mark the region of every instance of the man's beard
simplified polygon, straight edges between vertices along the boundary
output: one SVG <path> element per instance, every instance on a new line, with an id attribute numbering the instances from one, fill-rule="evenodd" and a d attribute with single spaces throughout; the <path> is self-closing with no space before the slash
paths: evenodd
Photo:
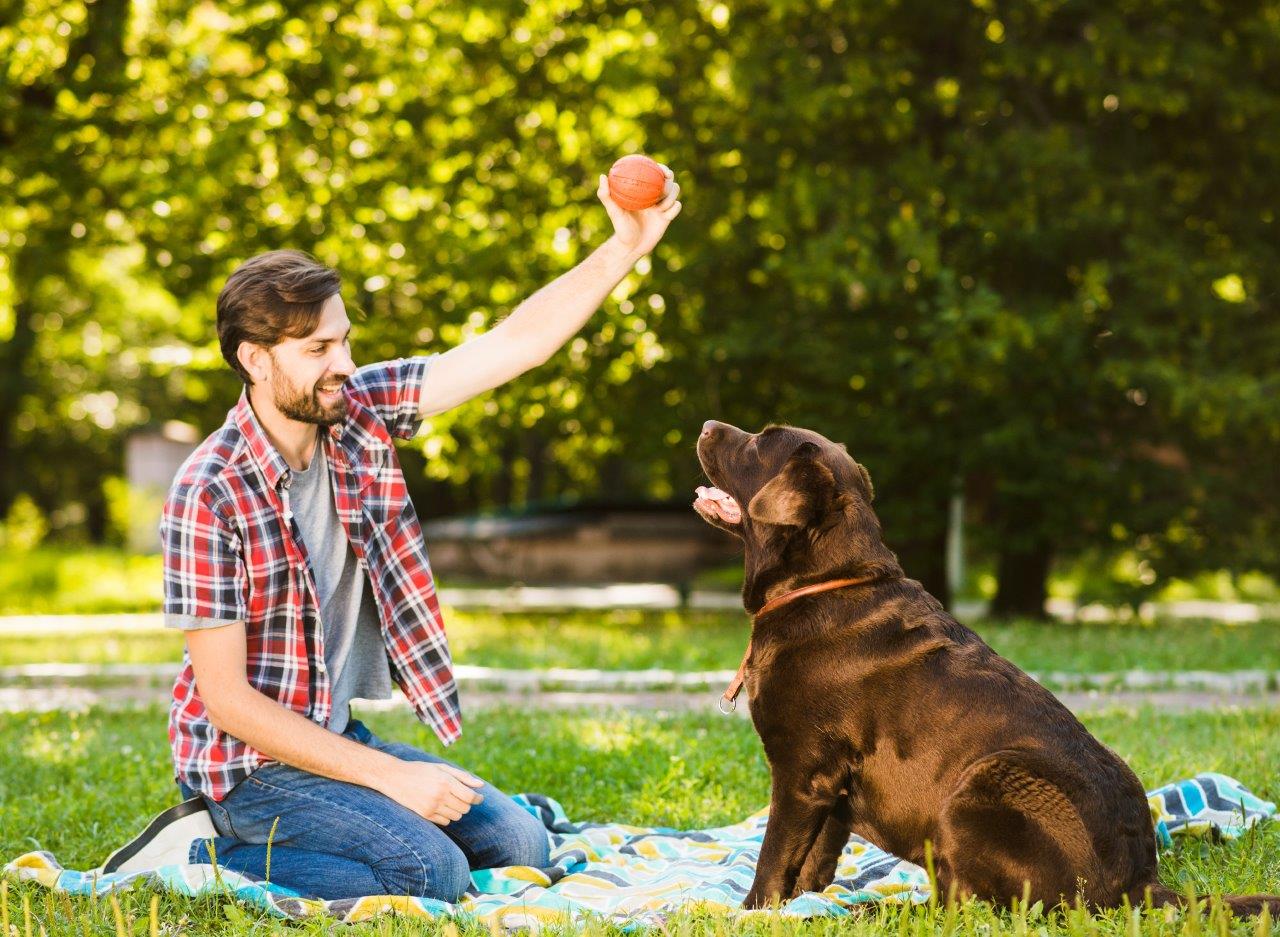
<path id="1" fill-rule="evenodd" d="M 346 379 L 330 377 L 319 382 L 309 390 L 295 388 L 287 383 L 280 369 L 275 368 L 272 378 L 272 389 L 275 406 L 285 416 L 299 422 L 328 426 L 341 422 L 346 418 L 348 409 L 346 397 L 340 394 L 335 403 L 326 406 L 320 402 L 318 387 L 341 388 Z"/>

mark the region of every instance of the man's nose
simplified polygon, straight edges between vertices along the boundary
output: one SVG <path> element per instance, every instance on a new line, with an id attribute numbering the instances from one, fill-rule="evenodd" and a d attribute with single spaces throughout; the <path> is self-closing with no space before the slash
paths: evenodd
<path id="1" fill-rule="evenodd" d="M 336 373 L 349 377 L 356 369 L 352 356 L 344 348 L 331 363 L 332 365 L 331 370 Z"/>

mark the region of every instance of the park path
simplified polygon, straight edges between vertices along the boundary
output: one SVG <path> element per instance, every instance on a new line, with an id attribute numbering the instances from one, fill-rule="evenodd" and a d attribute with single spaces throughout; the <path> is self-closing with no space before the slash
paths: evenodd
<path id="1" fill-rule="evenodd" d="M 685 673 L 664 670 L 606 671 L 561 669 L 530 671 L 457 665 L 455 669 L 464 703 L 470 707 L 523 705 L 534 708 L 620 707 L 635 709 L 685 711 L 714 707 L 717 693 L 732 678 L 732 671 Z M 1074 710 L 1083 712 L 1114 707 L 1152 706 L 1172 711 L 1280 705 L 1280 672 L 1251 670 L 1227 672 L 1198 671 L 1034 674 Z M 41 664 L 0 668 L 0 712 L 33 711 L 147 705 L 166 701 L 177 664 Z M 497 611 L 628 608 L 667 609 L 679 607 L 680 596 L 674 588 L 653 583 L 574 587 L 453 588 L 441 590 L 441 602 L 454 608 L 485 608 Z M 163 632 L 160 613 L 137 614 L 0 616 L 0 638 L 19 641 L 22 636 L 103 632 Z M 1144 610 L 1161 616 L 1244 622 L 1280 617 L 1280 606 L 1191 601 L 1160 604 Z M 699 609 L 741 609 L 739 595 L 723 591 L 693 592 L 688 606 Z M 1104 620 L 1108 610 L 1050 602 L 1050 613 L 1082 620 Z M 982 606 L 961 604 L 955 611 L 959 618 L 980 616 Z M 363 706 L 400 706 L 400 700 Z"/>
<path id="2" fill-rule="evenodd" d="M 459 691 L 464 712 L 493 707 L 521 707 L 533 710 L 613 710 L 686 713 L 699 711 L 715 714 L 719 692 L 623 691 L 530 691 L 463 688 Z M 1168 690 L 1160 691 L 1064 691 L 1056 694 L 1069 709 L 1079 714 L 1119 710 L 1129 711 L 1148 707 L 1171 712 L 1179 712 L 1280 706 L 1280 693 L 1227 693 L 1210 691 Z M 167 703 L 169 690 L 156 687 L 118 686 L 0 687 L 0 714 L 57 711 L 81 711 L 94 707 L 125 709 Z M 402 696 L 386 701 L 360 701 L 354 705 L 357 710 L 412 710 Z M 744 697 L 733 717 L 745 716 L 748 712 Z"/>

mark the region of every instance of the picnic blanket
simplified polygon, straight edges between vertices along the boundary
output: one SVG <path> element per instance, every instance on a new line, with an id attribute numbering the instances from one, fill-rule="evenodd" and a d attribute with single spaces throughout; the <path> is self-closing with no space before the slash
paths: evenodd
<path id="1" fill-rule="evenodd" d="M 470 890 L 456 905 L 423 898 L 376 896 L 325 901 L 302 898 L 285 888 L 206 865 L 173 865 L 148 871 L 105 875 L 63 869 L 49 852 L 28 853 L 5 866 L 4 873 L 72 895 L 99 894 L 145 881 L 191 897 L 221 891 L 285 919 L 327 915 L 341 922 L 361 921 L 386 912 L 425 917 L 462 915 L 508 929 L 600 916 L 628 928 L 659 924 L 671 913 L 698 904 L 725 910 L 739 909 L 751 884 L 767 821 L 767 809 L 730 826 L 692 830 L 571 822 L 555 799 L 538 795 L 517 795 L 516 800 L 544 822 L 552 843 L 551 867 L 513 867 L 473 872 Z M 1235 779 L 1208 772 L 1149 792 L 1155 837 L 1168 846 L 1175 835 L 1232 838 L 1275 813 L 1276 806 L 1255 796 Z M 930 895 L 926 871 L 853 836 L 841 855 L 834 882 L 821 893 L 805 893 L 782 907 L 781 914 L 799 917 L 840 916 L 867 902 L 925 902 Z"/>

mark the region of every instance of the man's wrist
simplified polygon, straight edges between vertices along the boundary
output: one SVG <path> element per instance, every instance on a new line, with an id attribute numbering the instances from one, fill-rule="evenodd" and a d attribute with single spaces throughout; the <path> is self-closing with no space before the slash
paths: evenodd
<path id="1" fill-rule="evenodd" d="M 643 257 L 644 253 L 626 245 L 614 234 L 607 239 L 597 250 L 597 254 L 601 256 L 609 273 L 616 276 L 619 280 L 633 269 L 636 263 Z"/>
<path id="2" fill-rule="evenodd" d="M 362 776 L 359 782 L 363 785 L 375 790 L 381 790 L 396 772 L 400 760 L 394 756 L 378 750 L 366 747 L 366 755 L 360 772 Z"/>

